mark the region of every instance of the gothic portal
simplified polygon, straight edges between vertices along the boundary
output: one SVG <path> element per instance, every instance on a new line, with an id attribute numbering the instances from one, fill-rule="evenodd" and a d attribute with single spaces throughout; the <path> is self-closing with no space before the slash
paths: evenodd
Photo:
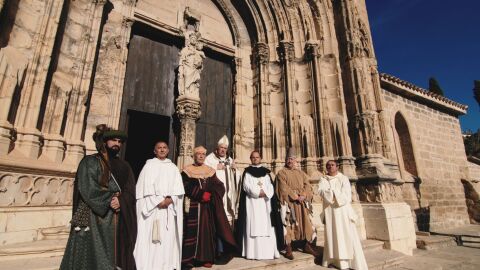
<path id="1" fill-rule="evenodd" d="M 241 169 L 249 164 L 249 153 L 256 148 L 260 151 L 267 166 L 276 172 L 283 166 L 287 147 L 295 148 L 301 167 L 316 185 L 327 160 L 335 159 L 351 181 L 355 210 L 359 217 L 358 226 L 361 237 L 382 240 L 385 247 L 410 254 L 415 247 L 415 230 L 433 230 L 467 224 L 469 220 L 461 181 L 480 177 L 474 173 L 480 170 L 466 160 L 458 117 L 466 113 L 466 106 L 436 95 L 400 79 L 378 71 L 364 0 L 76 0 L 0 1 L 0 245 L 36 240 L 65 226 L 70 219 L 73 179 L 77 165 L 84 155 L 96 151 L 91 136 L 97 124 L 103 123 L 126 130 L 131 137 L 122 153 L 138 173 L 146 158 L 150 157 L 155 140 L 166 140 L 171 148 L 170 156 L 180 167 L 191 162 L 192 148 L 201 143 L 211 151 L 220 137 L 227 133 L 231 142 L 232 153 Z M 323 229 L 318 217 L 322 202 L 317 200 L 314 213 L 317 229 Z"/>

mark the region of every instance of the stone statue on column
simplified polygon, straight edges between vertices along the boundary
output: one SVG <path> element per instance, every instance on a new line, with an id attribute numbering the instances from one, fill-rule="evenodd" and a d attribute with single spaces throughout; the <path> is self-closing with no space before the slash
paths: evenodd
<path id="1" fill-rule="evenodd" d="M 195 147 L 196 121 L 200 118 L 201 112 L 200 93 L 200 83 L 205 55 L 203 51 L 203 44 L 200 40 L 201 36 L 199 30 L 200 18 L 196 12 L 187 7 L 185 11 L 185 26 L 183 30 L 185 41 L 185 47 L 179 52 L 178 85 L 178 91 L 179 95 L 176 100 L 176 113 L 180 121 L 180 131 L 179 154 L 177 164 L 180 168 L 193 162 L 193 148 Z"/>

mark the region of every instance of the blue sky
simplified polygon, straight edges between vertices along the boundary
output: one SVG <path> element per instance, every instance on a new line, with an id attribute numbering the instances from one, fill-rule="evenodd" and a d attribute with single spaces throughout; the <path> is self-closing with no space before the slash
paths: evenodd
<path id="1" fill-rule="evenodd" d="M 458 1 L 436 0 L 366 0 L 375 50 L 380 72 L 385 72 L 415 84 L 423 88 L 428 88 L 428 79 L 433 76 L 438 80 L 446 97 L 455 101 L 469 106 L 467 115 L 460 117 L 462 131 L 469 129 L 475 131 L 480 128 L 480 109 L 473 97 L 473 80 L 480 80 L 480 0 L 462 0 Z"/>

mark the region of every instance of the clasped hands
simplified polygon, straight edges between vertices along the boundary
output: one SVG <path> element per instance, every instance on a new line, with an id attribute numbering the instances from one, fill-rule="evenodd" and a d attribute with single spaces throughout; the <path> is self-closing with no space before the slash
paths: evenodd
<path id="1" fill-rule="evenodd" d="M 302 203 L 306 198 L 306 197 L 302 195 L 298 195 L 297 199 L 295 200 L 298 201 L 300 203 Z"/>
<path id="2" fill-rule="evenodd" d="M 167 196 L 159 205 L 158 203 L 158 208 L 163 209 L 169 208 L 168 207 L 169 205 L 173 203 L 173 201 L 171 197 Z"/>

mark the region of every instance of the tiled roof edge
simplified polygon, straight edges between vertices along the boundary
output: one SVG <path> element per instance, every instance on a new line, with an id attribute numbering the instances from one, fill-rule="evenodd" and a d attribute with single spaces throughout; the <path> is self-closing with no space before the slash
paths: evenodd
<path id="1" fill-rule="evenodd" d="M 381 81 L 388 82 L 386 83 L 394 84 L 398 87 L 403 88 L 406 90 L 410 90 L 410 92 L 415 92 L 419 96 L 429 99 L 431 101 L 433 101 L 439 105 L 442 105 L 448 108 L 455 108 L 459 113 L 465 114 L 468 107 L 467 105 L 461 104 L 445 97 L 431 92 L 404 80 L 402 80 L 392 75 L 384 73 L 380 73 L 380 77 Z"/>

